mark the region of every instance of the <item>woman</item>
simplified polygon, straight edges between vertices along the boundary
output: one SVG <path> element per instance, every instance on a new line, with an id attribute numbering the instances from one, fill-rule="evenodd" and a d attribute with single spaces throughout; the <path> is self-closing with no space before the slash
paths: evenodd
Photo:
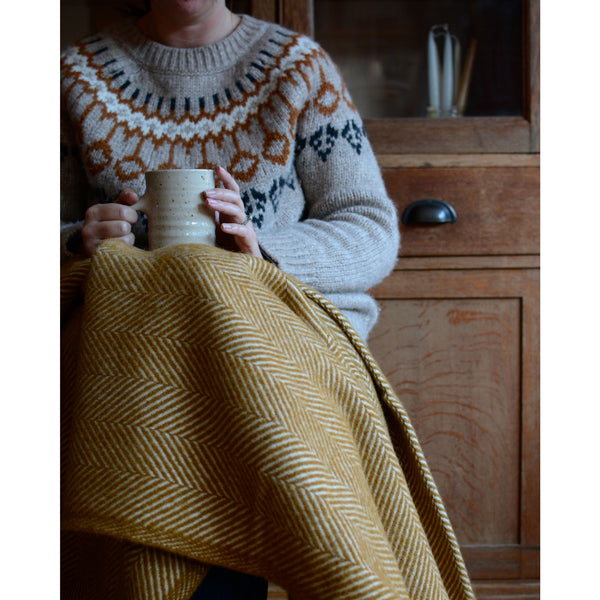
<path id="1" fill-rule="evenodd" d="M 365 292 L 388 275 L 396 259 L 399 238 L 395 210 L 384 189 L 382 179 L 360 119 L 333 64 L 319 46 L 307 38 L 247 16 L 234 15 L 225 7 L 225 0 L 152 0 L 150 10 L 142 18 L 121 23 L 68 49 L 62 57 L 62 172 L 61 227 L 64 259 L 76 255 L 91 256 L 105 238 L 118 238 L 131 245 L 144 235 L 134 206 L 143 191 L 144 172 L 150 169 L 215 167 L 222 187 L 206 192 L 206 202 L 215 212 L 218 245 L 266 259 L 323 293 L 342 309 L 365 340 L 377 317 L 377 305 Z M 266 582 L 214 568 L 193 598 L 266 598 Z"/>
<path id="2" fill-rule="evenodd" d="M 266 258 L 324 294 L 346 314 L 357 331 L 365 340 L 377 317 L 377 304 L 365 292 L 392 271 L 399 241 L 395 209 L 388 197 L 362 124 L 336 68 L 317 43 L 275 25 L 230 13 L 223 0 L 152 0 L 151 10 L 138 21 L 128 20 L 67 50 L 62 57 L 62 164 L 61 233 L 63 258 L 76 254 L 91 255 L 103 239 L 116 237 L 132 245 L 142 229 L 133 206 L 144 189 L 144 171 L 160 168 L 215 168 L 223 186 L 207 194 L 207 202 L 214 209 L 220 232 L 219 245 Z"/>

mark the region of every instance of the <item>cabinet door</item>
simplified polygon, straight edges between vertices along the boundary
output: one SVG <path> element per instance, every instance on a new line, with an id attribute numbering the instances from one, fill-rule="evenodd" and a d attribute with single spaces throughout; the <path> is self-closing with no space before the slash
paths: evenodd
<path id="1" fill-rule="evenodd" d="M 372 351 L 409 413 L 457 534 L 471 577 L 484 589 L 494 581 L 503 580 L 503 589 L 514 584 L 507 597 L 516 598 L 532 585 L 524 580 L 537 578 L 539 569 L 538 364 L 538 268 L 498 269 L 434 269 L 426 261 L 420 269 L 416 259 L 399 260 L 400 267 L 374 291 L 383 311 L 369 341 Z M 479 598 L 492 597 L 481 591 Z"/>

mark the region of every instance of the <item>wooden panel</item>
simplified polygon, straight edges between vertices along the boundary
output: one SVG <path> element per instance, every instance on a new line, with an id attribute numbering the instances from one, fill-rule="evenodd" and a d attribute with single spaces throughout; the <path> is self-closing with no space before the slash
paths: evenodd
<path id="1" fill-rule="evenodd" d="M 517 544 L 519 540 L 519 478 L 514 476 L 520 469 L 520 301 L 512 299 L 387 300 L 383 304 L 379 322 L 371 337 L 371 346 L 390 382 L 408 410 L 461 544 Z"/>
<path id="2" fill-rule="evenodd" d="M 313 0 L 279 0 L 280 6 L 280 15 L 279 22 L 286 27 L 294 31 L 305 34 L 309 36 L 314 36 L 314 21 Z"/>
<path id="3" fill-rule="evenodd" d="M 374 297 L 380 300 L 403 298 L 459 298 L 510 297 L 534 297 L 539 284 L 539 269 L 473 269 L 452 271 L 445 269 L 438 270 L 426 267 L 422 270 L 397 269 L 387 278 L 371 290 Z"/>
<path id="4" fill-rule="evenodd" d="M 408 205 L 417 200 L 431 198 L 442 200 L 450 204 L 457 213 L 457 223 L 425 227 L 400 225 L 402 239 L 401 256 L 431 256 L 450 255 L 457 256 L 538 254 L 539 247 L 539 168 L 490 167 L 486 168 L 409 168 L 383 169 L 383 174 L 389 194 L 396 203 L 400 217 Z"/>
<path id="5" fill-rule="evenodd" d="M 477 600 L 536 600 L 540 598 L 540 585 L 539 581 L 474 581 L 473 586 Z"/>
<path id="6" fill-rule="evenodd" d="M 525 22 L 524 29 L 526 33 L 524 48 L 524 55 L 525 59 L 524 70 L 526 81 L 525 115 L 531 125 L 530 130 L 530 152 L 540 152 L 540 0 L 528 0 L 525 4 L 525 12 L 524 16 Z"/>
<path id="7" fill-rule="evenodd" d="M 434 269 L 435 259 L 400 259 L 397 270 L 372 291 L 383 310 L 369 341 L 371 350 L 408 410 L 459 538 L 471 577 L 475 579 L 533 580 L 539 577 L 539 295 L 539 269 L 525 268 L 517 258 L 514 268 L 492 268 Z M 478 265 L 486 259 L 473 258 Z M 463 259 L 463 267 L 468 267 L 469 260 Z M 515 599 L 520 588 L 514 585 Z"/>
<path id="8" fill-rule="evenodd" d="M 479 580 L 502 579 L 506 580 L 539 579 L 539 547 L 525 548 L 519 545 L 503 545 L 489 546 L 482 544 L 480 545 L 462 545 L 461 549 L 471 577 Z M 528 568 L 535 564 L 536 568 Z"/>
<path id="9" fill-rule="evenodd" d="M 410 271 L 463 270 L 508 269 L 539 269 L 540 265 L 540 256 L 539 255 L 497 256 L 467 256 L 463 257 L 447 256 L 398 258 L 396 262 L 396 270 Z"/>
<path id="10" fill-rule="evenodd" d="M 448 167 L 476 168 L 483 167 L 540 167 L 540 154 L 439 154 L 377 154 L 378 165 L 382 168 L 405 168 L 410 167 L 415 168 Z"/>
<path id="11" fill-rule="evenodd" d="M 302 33 L 312 36 L 314 32 L 313 4 L 313 0 L 230 0 L 231 9 L 235 12 L 240 13 L 247 13 L 257 18 L 272 22 L 278 23 L 296 32 Z"/>
<path id="12" fill-rule="evenodd" d="M 521 544 L 525 547 L 538 547 L 540 542 L 540 347 L 540 305 L 539 270 L 528 272 L 536 277 L 528 284 L 523 285 L 522 327 L 523 353 L 522 376 L 522 394 L 523 404 L 522 423 L 521 494 L 522 498 L 521 515 Z M 532 556 L 530 552 L 522 564 L 522 577 L 533 578 L 539 577 L 539 551 Z"/>
<path id="13" fill-rule="evenodd" d="M 233 0 L 232 5 L 232 9 L 234 12 L 241 13 L 247 12 L 257 18 L 271 22 L 276 22 L 278 17 L 278 0 L 245 0 L 245 2 L 241 2 L 238 0 Z"/>
<path id="14" fill-rule="evenodd" d="M 464 117 L 453 119 L 435 119 L 417 118 L 395 119 L 365 119 L 365 127 L 371 143 L 376 153 L 381 154 L 447 153 L 528 153 L 530 149 L 530 123 L 523 117 Z"/>

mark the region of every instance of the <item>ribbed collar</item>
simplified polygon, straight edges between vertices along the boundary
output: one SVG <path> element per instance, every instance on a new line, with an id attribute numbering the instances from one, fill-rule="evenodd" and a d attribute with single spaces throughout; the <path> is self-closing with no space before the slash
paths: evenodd
<path id="1" fill-rule="evenodd" d="M 173 74 L 204 74 L 221 71 L 228 68 L 237 62 L 245 54 L 268 27 L 268 23 L 246 15 L 241 15 L 241 21 L 233 32 L 225 38 L 213 44 L 192 48 L 179 48 L 167 46 L 152 40 L 143 34 L 138 28 L 135 20 L 129 19 L 111 28 L 110 33 L 114 38 L 118 40 L 121 47 L 135 62 L 155 72 L 164 71 Z"/>

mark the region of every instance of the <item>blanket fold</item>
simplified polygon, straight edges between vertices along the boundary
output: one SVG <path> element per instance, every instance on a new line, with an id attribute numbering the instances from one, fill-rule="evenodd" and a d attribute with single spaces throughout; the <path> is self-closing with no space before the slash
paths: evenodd
<path id="1" fill-rule="evenodd" d="M 108 240 L 91 259 L 71 265 L 62 272 L 62 460 L 63 598 L 187 600 L 212 564 L 265 577 L 286 589 L 295 600 L 465 600 L 474 598 L 456 539 L 406 411 L 368 350 L 341 312 L 319 293 L 261 259 L 199 245 L 175 246 L 148 252 Z"/>

